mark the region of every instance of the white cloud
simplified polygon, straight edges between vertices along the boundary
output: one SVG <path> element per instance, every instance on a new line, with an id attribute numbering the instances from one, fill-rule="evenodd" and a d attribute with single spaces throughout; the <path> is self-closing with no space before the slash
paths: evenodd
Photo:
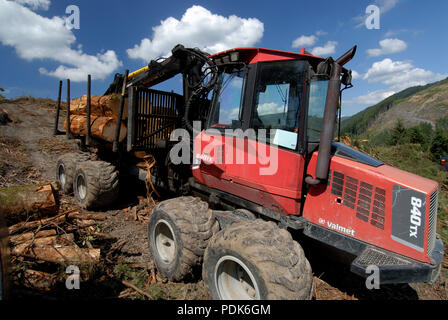
<path id="1" fill-rule="evenodd" d="M 400 0 L 376 0 L 375 2 L 379 7 L 381 11 L 381 13 L 385 13 L 392 9 L 397 5 Z"/>
<path id="2" fill-rule="evenodd" d="M 327 56 L 332 54 L 335 53 L 338 42 L 334 41 L 328 41 L 324 46 L 316 47 L 311 50 L 311 52 L 313 55 L 320 56 Z"/>
<path id="3" fill-rule="evenodd" d="M 385 39 L 380 41 L 379 43 L 381 48 L 375 49 L 368 49 L 367 51 L 368 55 L 372 57 L 376 57 L 381 55 L 397 53 L 403 51 L 407 49 L 407 43 L 399 39 L 393 38 L 395 39 Z"/>
<path id="4" fill-rule="evenodd" d="M 42 67 L 38 70 L 43 74 L 53 76 L 59 78 L 69 78 L 73 81 L 86 81 L 87 74 L 91 74 L 93 79 L 103 79 L 114 72 L 122 64 L 118 59 L 114 51 L 110 50 L 98 54 L 94 56 L 83 53 L 79 44 L 76 51 L 70 47 L 75 44 L 76 38 L 72 32 L 65 27 L 65 20 L 60 17 L 46 18 L 15 2 L 0 0 L 0 42 L 5 45 L 14 47 L 19 57 L 29 61 L 40 59 L 49 59 L 63 64 L 52 71 L 48 71 Z M 46 1 L 40 1 L 41 4 Z"/>
<path id="5" fill-rule="evenodd" d="M 227 120 L 231 120 L 238 119 L 240 109 L 238 108 L 233 108 L 229 113 L 229 119 Z"/>
<path id="6" fill-rule="evenodd" d="M 362 78 L 362 75 L 357 72 L 358 71 L 352 70 L 352 79 L 357 79 Z"/>
<path id="7" fill-rule="evenodd" d="M 33 10 L 37 10 L 41 9 L 47 11 L 49 8 L 50 4 L 50 0 L 12 0 L 15 2 L 22 5 L 29 7 Z"/>
<path id="8" fill-rule="evenodd" d="M 314 35 L 308 36 L 302 35 L 294 40 L 292 44 L 292 48 L 298 48 L 312 46 L 317 42 L 318 38 Z"/>
<path id="9" fill-rule="evenodd" d="M 263 115 L 267 115 L 281 113 L 283 112 L 283 106 L 281 106 L 274 102 L 269 102 L 271 103 L 265 103 L 258 105 L 257 109 L 258 115 L 262 116 Z"/>
<path id="10" fill-rule="evenodd" d="M 369 93 L 365 95 L 360 96 L 350 100 L 344 101 L 344 104 L 354 104 L 366 106 L 370 106 L 374 105 L 392 95 L 396 93 L 395 91 L 387 90 L 378 90 Z"/>
<path id="11" fill-rule="evenodd" d="M 315 45 L 319 38 L 318 37 L 327 35 L 328 33 L 322 30 L 317 30 L 314 35 L 310 35 L 310 36 L 303 35 L 295 39 L 292 43 L 292 48 L 297 48 L 304 47 L 302 48 L 309 47 Z"/>
<path id="12" fill-rule="evenodd" d="M 322 30 L 318 30 L 315 34 L 317 36 L 323 36 L 328 34 L 328 33 Z"/>
<path id="13" fill-rule="evenodd" d="M 403 33 L 409 33 L 413 35 L 414 36 L 416 36 L 424 33 L 424 31 L 419 29 L 411 29 L 401 28 L 403 29 L 390 30 L 384 35 L 386 36 L 384 37 L 389 38 L 393 36 L 396 36 Z"/>
<path id="14" fill-rule="evenodd" d="M 378 62 L 375 62 L 363 77 L 363 79 L 371 83 L 378 82 L 388 85 L 394 90 L 401 90 L 413 86 L 422 85 L 444 79 L 447 75 L 443 75 L 419 68 L 414 67 L 410 61 L 393 61 L 388 58 Z"/>
<path id="15" fill-rule="evenodd" d="M 197 47 L 209 53 L 214 53 L 236 47 L 252 46 L 262 38 L 264 30 L 264 24 L 255 18 L 241 18 L 235 15 L 225 17 L 212 13 L 208 10 L 198 5 L 194 5 L 185 12 L 180 20 L 173 17 L 169 17 L 161 22 L 161 24 L 153 28 L 153 34 L 152 39 L 144 38 L 140 43 L 133 48 L 127 50 L 129 57 L 135 59 L 141 59 L 147 62 L 152 59 L 162 56 L 169 56 L 171 50 L 175 45 L 180 43 L 187 47 Z"/>

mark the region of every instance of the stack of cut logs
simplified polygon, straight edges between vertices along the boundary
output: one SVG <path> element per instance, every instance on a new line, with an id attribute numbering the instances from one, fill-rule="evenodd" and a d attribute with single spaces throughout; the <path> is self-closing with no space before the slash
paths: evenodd
<path id="1" fill-rule="evenodd" d="M 100 249 L 95 248 L 89 243 L 78 245 L 82 234 L 94 234 L 99 223 L 107 218 L 104 214 L 94 213 L 83 213 L 76 210 L 68 210 L 61 212 L 56 195 L 54 184 L 39 186 L 26 186 L 16 190 L 11 188 L 0 189 L 0 201 L 6 221 L 8 225 L 10 252 L 13 260 L 25 262 L 29 265 L 34 265 L 38 266 L 43 263 L 65 266 L 75 265 L 80 268 L 98 263 L 100 259 Z M 56 280 L 56 275 L 32 268 L 27 268 L 23 273 L 23 284 L 34 289 L 50 289 Z"/>
<path id="2" fill-rule="evenodd" d="M 98 96 L 91 96 L 91 119 L 90 123 L 91 127 L 91 137 L 108 142 L 113 142 L 115 138 L 115 133 L 120 104 L 121 95 L 116 95 Z M 85 95 L 80 98 L 72 99 L 70 106 L 70 132 L 79 136 L 86 136 L 87 124 L 87 95 Z M 122 120 L 120 132 L 119 142 L 122 142 L 125 138 L 127 134 L 127 128 L 124 122 Z M 123 120 L 127 119 L 127 100 L 126 98 L 123 113 Z M 66 129 L 67 124 L 65 120 L 64 129 Z"/>

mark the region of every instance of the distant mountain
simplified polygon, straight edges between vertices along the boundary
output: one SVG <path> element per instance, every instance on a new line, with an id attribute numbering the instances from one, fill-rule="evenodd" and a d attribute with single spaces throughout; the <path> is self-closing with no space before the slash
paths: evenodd
<path id="1" fill-rule="evenodd" d="M 448 78 L 444 80 L 423 86 L 419 86 L 408 88 L 389 97 L 379 103 L 360 112 L 343 121 L 341 125 L 341 132 L 345 134 L 358 135 L 367 131 L 374 132 L 379 132 L 393 127 L 398 119 L 401 119 L 406 127 L 417 125 L 422 122 L 428 122 L 434 125 L 437 119 L 448 116 Z"/>

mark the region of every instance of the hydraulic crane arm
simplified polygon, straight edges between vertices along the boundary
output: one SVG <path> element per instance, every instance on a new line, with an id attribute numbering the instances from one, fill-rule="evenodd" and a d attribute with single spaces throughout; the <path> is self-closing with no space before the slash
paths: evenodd
<path id="1" fill-rule="evenodd" d="M 212 86 L 214 84 L 217 72 L 217 69 L 212 60 L 208 57 L 209 55 L 197 49 L 187 48 L 181 45 L 176 45 L 172 50 L 172 55 L 166 59 L 153 60 L 145 67 L 129 74 L 126 87 L 134 86 L 148 88 L 167 80 L 179 74 L 183 74 L 184 78 L 187 82 L 189 89 L 194 90 L 202 85 L 205 78 L 210 74 L 212 78 L 209 82 L 213 80 Z M 125 76 L 121 74 L 116 74 L 113 82 L 105 94 L 119 93 Z M 191 95 L 183 93 L 187 96 Z M 205 64 L 208 67 L 204 68 Z M 207 87 L 211 87 L 209 84 Z"/>

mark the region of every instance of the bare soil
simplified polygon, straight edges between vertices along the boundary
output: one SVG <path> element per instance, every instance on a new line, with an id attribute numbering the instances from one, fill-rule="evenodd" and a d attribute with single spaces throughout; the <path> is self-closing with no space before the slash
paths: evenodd
<path id="1" fill-rule="evenodd" d="M 92 244 L 102 249 L 101 262 L 90 275 L 77 293 L 65 289 L 62 276 L 57 286 L 49 291 L 41 291 L 31 290 L 18 280 L 13 283 L 13 297 L 35 297 L 46 299 L 94 298 L 99 299 L 178 299 L 190 300 L 209 299 L 198 271 L 189 283 L 170 283 L 157 272 L 148 248 L 147 237 L 147 220 L 154 202 L 147 203 L 143 186 L 126 182 L 118 204 L 103 212 L 109 217 L 96 227 L 97 231 L 109 235 L 113 240 L 104 242 L 97 239 L 90 239 Z M 55 180 L 55 167 L 58 156 L 64 153 L 78 151 L 78 146 L 76 140 L 69 140 L 63 135 L 53 136 L 53 130 L 56 105 L 55 101 L 29 98 L 23 98 L 13 101 L 4 101 L 0 106 L 7 111 L 12 122 L 6 125 L 0 125 L 0 188 L 28 184 L 46 183 Z M 368 290 L 365 285 L 365 281 L 350 272 L 347 267 L 324 259 L 313 257 L 313 251 L 304 251 L 310 259 L 314 274 L 314 300 L 373 300 L 400 299 L 409 300 L 448 300 L 448 266 L 446 253 L 441 275 L 435 284 L 385 285 L 378 290 Z M 69 210 L 75 208 L 81 211 L 71 196 L 60 196 L 61 210 Z M 13 274 L 26 267 L 25 261 L 13 261 Z M 144 296 L 123 284 L 123 280 L 136 286 L 148 294 Z M 61 110 L 59 129 L 63 129 L 64 110 Z"/>

